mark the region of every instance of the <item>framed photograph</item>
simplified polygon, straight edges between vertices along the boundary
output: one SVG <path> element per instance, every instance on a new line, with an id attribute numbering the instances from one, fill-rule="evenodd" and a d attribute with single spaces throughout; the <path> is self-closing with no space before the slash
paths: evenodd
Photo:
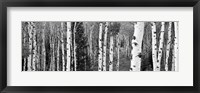
<path id="1" fill-rule="evenodd" d="M 0 90 L 2 93 L 19 92 L 21 93 L 26 92 L 71 92 L 75 93 L 90 92 L 136 92 L 140 93 L 159 92 L 163 93 L 167 92 L 178 93 L 199 93 L 200 82 L 199 75 L 199 32 L 200 4 L 199 0 L 122 0 L 117 0 L 113 1 L 103 0 L 99 1 L 91 0 L 48 0 L 50 1 L 36 0 L 33 1 L 29 0 L 7 0 L 0 3 L 1 8 L 0 39 L 0 67 Z"/>

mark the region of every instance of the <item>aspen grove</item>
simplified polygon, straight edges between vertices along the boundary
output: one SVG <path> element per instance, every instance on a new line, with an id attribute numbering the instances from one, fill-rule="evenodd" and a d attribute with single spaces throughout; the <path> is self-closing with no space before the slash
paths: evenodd
<path id="1" fill-rule="evenodd" d="M 92 22 L 88 21 L 84 22 L 63 22 L 55 21 L 57 22 L 39 21 L 41 22 L 33 21 L 21 22 L 22 32 L 22 71 L 177 71 L 178 61 L 178 22 L 112 22 Z"/>

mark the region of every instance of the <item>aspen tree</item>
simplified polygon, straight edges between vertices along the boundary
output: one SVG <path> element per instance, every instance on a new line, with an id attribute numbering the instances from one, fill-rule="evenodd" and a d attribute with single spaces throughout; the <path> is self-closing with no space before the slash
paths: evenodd
<path id="1" fill-rule="evenodd" d="M 133 48 L 131 52 L 132 55 L 131 64 L 130 70 L 133 71 L 140 71 L 141 65 L 141 53 L 142 41 L 144 33 L 144 22 L 136 22 L 138 23 L 134 24 L 134 30 L 135 28 L 133 38 L 131 42 L 131 44 Z"/>
<path id="2" fill-rule="evenodd" d="M 93 26 L 90 24 L 91 28 L 89 30 L 89 53 L 90 61 L 93 62 L 94 62 L 93 55 L 92 55 L 94 50 L 93 49 L 93 45 L 92 40 L 93 42 L 92 38 L 93 34 L 92 36 L 93 32 L 93 29 L 92 31 Z M 92 67 L 91 66 L 91 68 L 92 68 Z"/>
<path id="3" fill-rule="evenodd" d="M 172 71 L 176 71 L 177 67 L 178 59 L 178 22 L 174 22 L 174 30 L 175 34 L 174 41 L 174 49 L 173 54 L 174 56 L 173 55 L 172 66 Z"/>
<path id="4" fill-rule="evenodd" d="M 67 43 L 66 48 L 67 46 L 66 50 L 67 48 L 67 66 L 66 70 L 69 71 L 70 71 L 70 67 L 71 63 L 70 65 L 71 61 L 71 51 L 70 53 L 71 49 L 71 45 L 70 47 L 71 43 L 71 22 L 67 22 Z"/>
<path id="5" fill-rule="evenodd" d="M 60 69 L 58 68 L 60 68 L 59 64 L 60 58 L 59 60 L 60 52 L 59 54 L 60 46 L 60 29 L 57 29 L 57 51 L 56 49 L 57 55 L 57 61 L 56 59 L 57 63 L 56 61 L 57 67 L 56 66 L 58 72 Z"/>
<path id="6" fill-rule="evenodd" d="M 91 35 L 87 33 L 89 32 L 88 29 L 87 22 L 85 22 L 84 30 L 84 34 L 88 36 L 89 37 L 91 37 L 88 35 Z M 90 48 L 88 47 L 90 47 L 88 43 L 85 49 L 84 48 L 84 53 L 87 55 L 91 54 L 88 52 Z M 85 55 L 84 57 L 84 71 L 88 70 L 87 69 L 87 59 Z M 87 38 L 86 42 L 90 43 L 89 42 L 89 39 L 91 38 Z M 102 59 L 102 63 L 103 63 L 103 57 Z M 102 54 L 102 56 L 103 56 L 103 55 Z M 104 65 L 102 65 L 102 66 L 103 66 Z"/>
<path id="7" fill-rule="evenodd" d="M 73 50 L 74 62 L 74 70 L 76 71 L 77 66 L 76 61 L 77 60 L 76 57 L 76 46 L 77 48 L 75 40 L 76 38 L 76 23 L 75 21 L 73 33 L 73 39 L 74 37 L 73 41 L 74 45 Z"/>
<path id="8" fill-rule="evenodd" d="M 55 32 L 54 34 L 55 30 L 54 32 L 55 28 L 55 24 L 53 24 L 52 27 L 52 38 L 51 36 L 52 40 L 52 63 L 51 61 L 52 67 L 52 71 L 55 71 L 55 57 L 54 53 L 55 54 L 54 52 L 55 48 L 54 50 L 55 44 L 54 40 L 55 42 Z"/>
<path id="9" fill-rule="evenodd" d="M 103 67 L 103 71 L 106 71 L 106 57 L 107 43 L 107 39 L 108 25 L 109 25 L 108 22 L 106 22 L 105 27 L 104 39 L 103 50 L 103 61 L 102 59 Z"/>
<path id="10" fill-rule="evenodd" d="M 32 29 L 33 29 L 31 25 L 31 22 L 28 22 L 28 26 L 29 40 L 29 50 L 28 63 L 28 71 L 31 71 L 32 70 L 31 65 L 32 67 Z"/>
<path id="11" fill-rule="evenodd" d="M 33 56 L 32 61 L 32 68 L 34 72 L 36 69 L 36 65 L 37 61 L 36 63 L 37 59 L 37 55 L 36 57 L 37 52 L 36 48 L 37 50 L 36 46 L 37 48 L 36 43 L 36 34 L 35 25 L 32 21 L 31 24 L 33 29 L 32 30 L 32 34 L 33 38 L 32 39 L 33 45 L 32 52 L 33 50 L 33 54 L 32 58 Z"/>
<path id="12" fill-rule="evenodd" d="M 164 34 L 165 30 L 164 32 L 165 28 L 164 30 L 165 26 L 165 22 L 161 22 L 161 29 L 159 43 L 159 47 L 158 54 L 158 58 L 156 66 L 156 71 L 160 71 L 160 67 L 162 66 L 160 66 L 161 64 L 162 52 L 164 40 Z"/>
<path id="13" fill-rule="evenodd" d="M 71 66 L 71 64 L 74 64 L 74 53 L 73 49 L 74 51 L 73 40 L 73 30 L 72 32 L 73 27 L 71 27 L 72 25 L 72 22 L 70 22 L 70 26 L 71 25 L 70 27 L 71 28 L 70 31 L 70 71 L 73 71 L 74 70 L 74 66 Z"/>
<path id="14" fill-rule="evenodd" d="M 75 28 L 71 28 L 71 39 L 70 43 L 71 41 L 70 45 L 71 43 L 70 48 L 71 46 L 71 62 L 72 66 L 70 67 L 70 71 L 74 71 L 74 39 L 73 41 L 74 37 L 74 30 L 72 30 L 73 29 Z M 72 23 L 71 24 L 72 26 Z"/>
<path id="15" fill-rule="evenodd" d="M 50 56 L 51 54 L 50 61 L 50 69 L 52 72 L 53 68 L 53 49 L 54 51 L 53 46 L 53 27 L 52 22 L 49 23 L 50 27 L 50 40 L 49 38 L 50 46 Z"/>
<path id="16" fill-rule="evenodd" d="M 109 57 L 109 71 L 113 71 L 113 47 L 114 45 L 113 40 L 113 36 L 110 36 L 110 45 L 109 54 L 110 52 Z"/>
<path id="17" fill-rule="evenodd" d="M 101 23 L 99 23 L 99 47 L 98 60 L 98 71 L 102 71 L 102 31 L 103 33 L 102 28 L 103 24 Z"/>
<path id="18" fill-rule="evenodd" d="M 157 57 L 157 46 L 156 33 L 156 26 L 155 22 L 152 22 L 152 52 L 153 66 L 153 71 L 156 71 Z"/>
<path id="19" fill-rule="evenodd" d="M 165 66 L 165 71 L 168 71 L 168 61 L 170 54 L 169 56 L 170 51 L 171 41 L 171 22 L 169 22 L 168 33 L 167 45 L 166 54 L 166 59 L 165 63 L 166 61 Z"/>
<path id="20" fill-rule="evenodd" d="M 36 63 L 37 61 L 36 66 L 36 71 L 40 71 L 41 70 L 40 67 L 41 69 L 40 64 L 41 62 L 40 61 L 41 57 L 40 59 L 40 50 L 41 52 L 40 47 L 40 43 L 41 37 L 40 39 L 41 35 L 41 27 L 40 29 L 41 23 L 40 24 L 38 21 L 37 26 L 39 26 L 39 28 L 36 32 L 36 44 L 37 50 L 36 48 L 37 52 L 36 50 L 37 54 L 36 55 L 37 58 Z"/>
<path id="21" fill-rule="evenodd" d="M 22 44 L 23 42 L 23 47 L 26 48 L 26 41 L 27 39 L 26 38 L 27 34 L 26 36 L 27 32 L 27 26 L 25 22 L 24 25 L 25 27 L 21 29 L 24 29 L 22 33 L 23 35 L 23 39 Z M 23 57 L 24 64 L 23 65 L 22 71 L 25 71 L 26 69 L 27 60 L 26 62 L 27 56 L 25 54 Z M 28 51 L 26 49 L 23 51 Z"/>
<path id="22" fill-rule="evenodd" d="M 61 22 L 61 43 L 62 57 L 62 71 L 65 71 L 65 66 L 64 53 L 64 24 L 65 23 Z"/>
<path id="23" fill-rule="evenodd" d="M 42 54 L 43 58 L 42 56 L 43 60 L 43 71 L 45 71 L 46 65 L 46 55 L 45 42 L 45 31 L 46 21 L 43 26 L 44 27 L 42 33 Z"/>

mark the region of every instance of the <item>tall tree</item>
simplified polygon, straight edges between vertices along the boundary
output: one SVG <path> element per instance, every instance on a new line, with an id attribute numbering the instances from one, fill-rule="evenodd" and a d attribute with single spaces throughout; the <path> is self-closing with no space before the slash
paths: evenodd
<path id="1" fill-rule="evenodd" d="M 33 39 L 32 37 L 33 46 L 32 50 L 33 52 L 33 56 L 32 63 L 33 61 L 32 66 L 33 71 L 37 70 L 36 69 L 36 65 L 37 61 L 36 63 L 37 59 L 37 52 L 36 48 L 37 50 L 36 41 L 36 34 L 35 25 L 33 21 L 32 23 L 32 27 L 33 27 L 32 31 Z"/>
<path id="2" fill-rule="evenodd" d="M 156 69 L 157 59 L 157 43 L 156 40 L 157 42 L 156 37 L 157 37 L 156 34 L 156 26 L 155 22 L 152 22 L 152 52 L 153 66 L 153 71 L 154 71 L 158 70 Z"/>
<path id="3" fill-rule="evenodd" d="M 62 71 L 65 71 L 65 64 L 64 55 L 65 57 L 64 52 L 64 22 L 61 22 L 61 43 L 62 57 Z"/>
<path id="4" fill-rule="evenodd" d="M 76 36 L 78 38 L 74 38 L 76 39 L 76 43 L 77 47 L 76 50 L 77 66 L 77 71 L 84 71 L 89 70 L 90 66 L 90 60 L 88 60 L 89 58 L 88 53 L 87 49 L 88 51 L 87 37 L 85 33 L 85 28 L 84 30 L 83 22 L 79 22 L 77 23 Z"/>
<path id="5" fill-rule="evenodd" d="M 104 38 L 103 49 L 103 56 L 101 57 L 103 57 L 102 61 L 103 65 L 102 64 L 103 67 L 103 71 L 106 71 L 106 58 L 107 44 L 107 39 L 108 27 L 109 23 L 107 22 L 106 21 L 105 28 Z"/>
<path id="6" fill-rule="evenodd" d="M 133 48 L 131 52 L 132 55 L 131 64 L 130 70 L 133 71 L 140 71 L 141 67 L 141 54 L 142 56 L 141 51 L 142 42 L 144 31 L 144 22 L 137 22 L 134 26 L 134 30 L 135 28 L 133 38 L 131 43 Z"/>
<path id="7" fill-rule="evenodd" d="M 27 71 L 27 65 L 28 61 L 27 58 L 29 54 L 29 46 L 28 42 L 29 44 L 28 39 L 28 23 L 26 22 L 22 22 L 22 48 L 23 46 L 22 53 L 22 71 Z"/>
<path id="8" fill-rule="evenodd" d="M 144 33 L 142 41 L 141 57 L 141 67 L 140 71 L 152 71 L 153 69 L 153 62 L 152 53 L 153 55 L 152 51 L 152 47 L 153 49 L 152 44 L 152 23 L 150 22 L 145 22 Z"/>
<path id="9" fill-rule="evenodd" d="M 54 35 L 55 37 L 54 32 L 54 26 L 55 26 L 51 21 L 50 24 L 50 40 L 49 38 L 50 42 L 49 40 L 50 44 L 50 53 L 51 57 L 50 64 L 50 70 L 53 71 L 54 71 L 54 61 L 55 63 L 54 58 L 54 38 L 55 40 Z"/>
<path id="10" fill-rule="evenodd" d="M 174 30 L 175 34 L 174 41 L 174 47 L 173 56 L 174 54 L 172 61 L 172 71 L 176 71 L 177 66 L 176 68 L 178 60 L 178 22 L 174 22 Z"/>
<path id="11" fill-rule="evenodd" d="M 159 48 L 158 53 L 158 58 L 156 66 L 156 71 L 160 71 L 161 65 L 162 52 L 164 40 L 165 24 L 165 22 L 161 22 L 161 28 L 159 42 L 159 46 L 158 50 Z"/>
<path id="12" fill-rule="evenodd" d="M 28 42 L 29 40 L 29 51 L 28 64 L 28 71 L 32 71 L 32 58 L 33 60 L 32 55 L 32 28 L 33 30 L 31 23 L 32 22 L 28 22 L 28 28 L 29 38 Z"/>
<path id="13" fill-rule="evenodd" d="M 113 71 L 113 47 L 114 45 L 113 40 L 113 36 L 110 36 L 110 42 L 109 55 L 109 71 Z"/>
<path id="14" fill-rule="evenodd" d="M 98 40 L 99 44 L 99 48 L 98 59 L 98 71 L 102 71 L 102 49 L 103 51 L 102 46 L 102 39 L 103 27 L 103 23 L 99 23 L 99 42 Z"/>
<path id="15" fill-rule="evenodd" d="M 73 50 L 73 55 L 74 67 L 74 71 L 76 71 L 77 66 L 76 59 L 77 61 L 76 56 L 76 46 L 77 48 L 75 40 L 76 36 L 76 22 L 74 22 L 73 36 L 73 47 L 74 45 Z"/>
<path id="16" fill-rule="evenodd" d="M 119 53 L 118 55 L 119 51 L 118 53 L 119 48 L 117 47 L 119 47 L 119 43 L 118 43 L 119 41 L 118 36 L 120 28 L 120 23 L 118 22 L 110 22 L 109 25 L 108 31 L 109 29 L 108 33 L 110 34 L 108 34 L 110 38 L 109 37 L 110 42 L 109 49 L 109 71 L 111 70 L 115 70 L 119 71 Z M 116 59 L 116 61 L 117 61 L 115 65 L 113 64 L 115 63 L 114 59 Z M 117 51 L 114 51 L 115 50 Z"/>
<path id="17" fill-rule="evenodd" d="M 36 60 L 36 71 L 40 71 L 41 69 L 40 70 L 41 66 L 40 68 L 41 65 L 41 61 L 40 63 L 41 59 L 41 51 L 40 53 L 41 49 L 40 46 L 41 48 L 41 26 L 42 26 L 41 22 L 37 22 L 35 23 L 36 27 L 36 53 L 37 51 L 36 55 L 37 59 Z"/>
<path id="18" fill-rule="evenodd" d="M 66 50 L 67 48 L 67 66 L 66 70 L 69 71 L 70 71 L 71 59 L 71 22 L 67 22 L 67 43 L 66 48 L 67 46 Z"/>
<path id="19" fill-rule="evenodd" d="M 167 47 L 166 52 L 166 56 L 165 67 L 165 71 L 168 71 L 168 65 L 169 61 L 168 63 L 169 58 L 170 54 L 169 56 L 170 51 L 171 39 L 171 22 L 169 22 L 169 25 L 167 33 L 168 33 L 167 45 L 166 49 Z"/>
<path id="20" fill-rule="evenodd" d="M 45 31 L 46 21 L 43 25 L 42 36 L 42 58 L 43 62 L 42 60 L 43 64 L 43 71 L 45 71 L 46 65 L 46 55 L 45 42 Z"/>

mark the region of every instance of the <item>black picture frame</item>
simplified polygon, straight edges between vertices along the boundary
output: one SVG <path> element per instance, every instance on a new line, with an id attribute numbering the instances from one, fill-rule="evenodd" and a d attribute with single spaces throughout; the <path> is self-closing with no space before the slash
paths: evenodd
<path id="1" fill-rule="evenodd" d="M 200 28 L 200 0 L 1 0 L 0 3 L 0 58 L 0 91 L 3 93 L 33 93 L 37 92 L 38 93 L 42 92 L 49 93 L 65 93 L 87 93 L 104 92 L 131 93 L 169 93 L 167 92 L 174 93 L 199 93 L 200 91 L 200 75 L 199 70 L 200 66 L 199 59 L 200 59 L 199 55 L 200 49 L 199 51 L 200 37 L 199 39 L 200 33 L 199 34 Z M 193 86 L 138 86 L 99 86 L 79 86 L 75 87 L 71 86 L 66 87 L 62 86 L 34 86 L 36 87 L 28 86 L 7 86 L 7 31 L 7 7 L 69 7 L 67 6 L 74 7 L 89 7 L 87 6 L 94 7 L 193 7 L 193 62 Z"/>

